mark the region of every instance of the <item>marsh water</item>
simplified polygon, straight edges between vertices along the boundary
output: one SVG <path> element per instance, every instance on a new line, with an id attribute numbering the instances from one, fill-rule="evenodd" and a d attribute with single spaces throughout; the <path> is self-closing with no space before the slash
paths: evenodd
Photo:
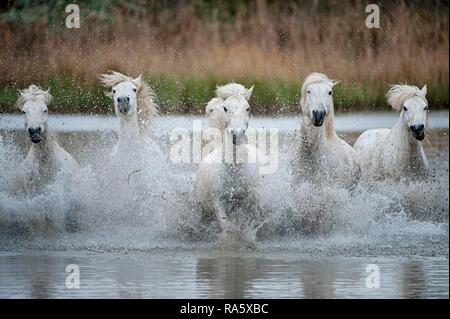
<path id="1" fill-rule="evenodd" d="M 298 122 L 297 118 L 254 118 L 250 125 L 257 127 L 278 128 L 280 133 L 279 167 L 276 174 L 265 176 L 260 190 L 262 207 L 271 218 L 260 231 L 252 245 L 217 238 L 215 230 L 199 227 L 199 215 L 195 205 L 194 186 L 196 164 L 174 164 L 166 159 L 171 145 L 169 134 L 175 128 L 183 127 L 192 130 L 194 117 L 161 117 L 154 122 L 154 142 L 145 143 L 133 153 L 111 160 L 111 150 L 116 141 L 118 124 L 115 118 L 102 116 L 51 116 L 49 125 L 57 133 L 61 145 L 77 159 L 81 167 L 80 180 L 68 190 L 57 180 L 32 196 L 7 192 L 8 183 L 30 146 L 23 128 L 23 118 L 15 115 L 0 115 L 0 298 L 435 298 L 449 298 L 448 225 L 448 162 L 448 111 L 430 112 L 429 129 L 423 145 L 433 170 L 426 179 L 412 180 L 380 181 L 371 186 L 359 185 L 351 190 L 328 184 L 318 186 L 300 182 L 292 184 L 287 167 L 289 156 Z M 393 126 L 397 118 L 396 113 L 356 113 L 336 117 L 336 129 L 351 145 L 362 130 L 370 128 Z M 72 290 L 66 286 L 67 265 L 78 265 L 81 287 Z M 75 209 L 78 229 L 69 231 L 64 228 L 64 218 Z M 367 281 L 374 266 L 378 270 L 379 286 L 368 285 Z"/>

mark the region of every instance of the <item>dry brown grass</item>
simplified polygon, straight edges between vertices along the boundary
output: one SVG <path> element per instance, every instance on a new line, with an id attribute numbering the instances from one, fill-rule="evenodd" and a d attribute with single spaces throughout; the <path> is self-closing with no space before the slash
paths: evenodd
<path id="1" fill-rule="evenodd" d="M 112 25 L 92 16 L 88 22 L 82 22 L 81 29 L 56 31 L 42 26 L 33 28 L 2 26 L 0 58 L 0 84 L 24 85 L 32 81 L 43 81 L 55 75 L 73 78 L 88 82 L 95 81 L 95 75 L 113 68 L 130 74 L 165 75 L 182 78 L 195 77 L 199 78 L 234 79 L 248 78 L 294 82 L 299 82 L 312 71 L 323 72 L 348 84 L 373 85 L 386 88 L 389 83 L 402 82 L 446 86 L 448 91 L 449 60 L 448 7 L 432 10 L 402 4 L 390 6 L 381 11 L 381 29 L 367 29 L 364 22 L 366 17 L 363 2 L 330 1 L 327 5 L 336 9 L 323 13 L 280 3 L 268 6 L 266 2 L 258 0 L 247 9 L 243 6 L 231 22 L 218 22 L 213 13 L 210 19 L 199 18 L 192 4 L 179 5 L 174 9 L 155 14 L 147 14 L 146 19 L 140 21 L 122 18 L 118 12 Z"/>

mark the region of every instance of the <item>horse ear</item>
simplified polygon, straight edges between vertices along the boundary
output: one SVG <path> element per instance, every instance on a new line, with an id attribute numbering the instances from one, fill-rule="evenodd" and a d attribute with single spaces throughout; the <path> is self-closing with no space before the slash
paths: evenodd
<path id="1" fill-rule="evenodd" d="M 422 93 L 425 97 L 427 93 L 427 85 L 425 84 L 421 90 Z"/>
<path id="2" fill-rule="evenodd" d="M 251 88 L 246 90 L 245 97 L 247 101 L 249 100 L 252 94 L 252 93 L 254 86 L 254 84 Z"/>
<path id="3" fill-rule="evenodd" d="M 333 87 L 341 82 L 340 80 L 331 80 L 331 87 Z"/>
<path id="4" fill-rule="evenodd" d="M 53 97 L 50 92 L 50 87 L 48 87 L 48 89 L 46 91 L 47 94 L 46 99 L 46 103 L 47 105 L 51 103 L 53 99 Z"/>
<path id="5" fill-rule="evenodd" d="M 143 81 L 142 78 L 142 74 L 140 74 L 137 78 L 132 81 L 139 87 L 141 86 Z"/>

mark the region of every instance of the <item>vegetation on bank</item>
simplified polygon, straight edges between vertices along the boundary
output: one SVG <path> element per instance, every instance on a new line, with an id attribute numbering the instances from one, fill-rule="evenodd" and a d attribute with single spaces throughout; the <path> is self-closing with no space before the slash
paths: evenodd
<path id="1" fill-rule="evenodd" d="M 213 96 L 216 85 L 231 81 L 255 86 L 252 103 L 255 114 L 284 114 L 297 112 L 301 82 L 310 72 L 324 72 L 331 78 L 343 81 L 336 88 L 335 100 L 337 108 L 343 110 L 388 109 L 384 96 L 391 83 L 428 84 L 428 100 L 432 108 L 447 108 L 449 101 L 449 27 L 448 1 L 380 1 L 380 29 L 370 29 L 365 26 L 367 1 L 314 0 L 294 1 L 251 0 L 195 0 L 129 1 L 15 0 L 0 4 L 0 112 L 11 112 L 17 96 L 17 91 L 33 83 L 45 87 L 49 86 L 55 98 L 53 108 L 56 113 L 112 113 L 111 104 L 97 80 L 97 75 L 113 69 L 133 76 L 143 73 L 158 95 L 163 113 L 180 113 L 201 114 L 207 101 Z M 64 7 L 71 2 L 80 5 L 81 25 L 80 29 L 67 29 L 64 25 L 65 16 Z"/>
<path id="2" fill-rule="evenodd" d="M 206 103 L 213 97 L 216 86 L 227 82 L 226 80 L 193 78 L 189 79 L 176 79 L 163 76 L 145 78 L 151 85 L 158 97 L 161 112 L 165 114 L 203 114 Z M 113 114 L 112 102 L 104 93 L 106 89 L 99 84 L 84 84 L 72 80 L 56 78 L 52 78 L 44 83 L 39 83 L 44 89 L 49 87 L 54 99 L 51 106 L 51 112 L 58 113 Z M 301 82 L 264 81 L 256 79 L 239 79 L 235 81 L 248 86 L 255 85 L 251 99 L 252 113 L 260 115 L 273 115 L 294 114 L 299 112 L 299 98 Z M 384 86 L 372 84 L 361 85 L 357 83 L 340 83 L 334 89 L 334 95 L 335 107 L 341 111 L 390 110 L 384 96 L 388 89 L 388 85 Z M 448 108 L 449 85 L 430 85 L 428 89 L 428 98 L 431 109 Z M 0 113 L 18 112 L 14 107 L 18 94 L 17 88 L 10 86 L 0 86 Z"/>

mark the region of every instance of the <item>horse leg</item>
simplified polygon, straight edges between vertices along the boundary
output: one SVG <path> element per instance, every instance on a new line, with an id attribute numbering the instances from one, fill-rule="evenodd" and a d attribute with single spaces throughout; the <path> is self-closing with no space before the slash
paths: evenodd
<path id="1" fill-rule="evenodd" d="M 231 226 L 229 221 L 227 217 L 227 210 L 224 204 L 224 203 L 219 200 L 216 200 L 214 204 L 214 208 L 217 219 L 219 223 L 220 229 L 221 227 L 222 232 L 228 232 L 231 230 Z"/>

